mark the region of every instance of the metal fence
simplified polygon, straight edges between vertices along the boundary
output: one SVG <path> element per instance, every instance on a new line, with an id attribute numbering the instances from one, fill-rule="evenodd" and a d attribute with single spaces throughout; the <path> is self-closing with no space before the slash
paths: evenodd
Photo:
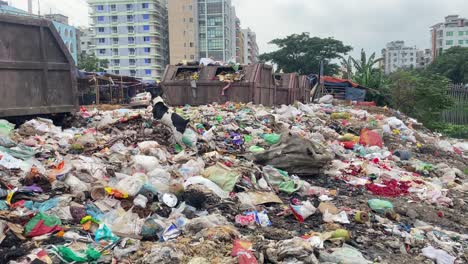
<path id="1" fill-rule="evenodd" d="M 454 106 L 450 109 L 443 112 L 442 115 L 442 122 L 447 123 L 458 125 L 468 125 L 468 84 L 451 84 L 448 88 L 447 92 L 454 102 Z"/>

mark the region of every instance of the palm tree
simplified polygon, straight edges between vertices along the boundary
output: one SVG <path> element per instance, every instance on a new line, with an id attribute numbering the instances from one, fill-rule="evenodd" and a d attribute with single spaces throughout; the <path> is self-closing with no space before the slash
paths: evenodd
<path id="1" fill-rule="evenodd" d="M 352 80 L 353 76 L 353 64 L 352 57 L 350 56 L 346 59 L 345 57 L 341 56 L 340 55 L 341 60 L 341 64 L 343 72 L 343 78 L 348 80 Z"/>

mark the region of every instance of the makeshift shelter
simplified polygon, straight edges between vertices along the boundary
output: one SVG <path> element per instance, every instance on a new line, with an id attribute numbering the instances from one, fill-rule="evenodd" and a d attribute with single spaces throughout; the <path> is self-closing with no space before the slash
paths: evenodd
<path id="1" fill-rule="evenodd" d="M 367 88 L 349 80 L 337 78 L 329 76 L 321 76 L 321 89 L 316 90 L 316 93 L 320 93 L 313 98 L 318 98 L 324 95 L 330 94 L 334 96 L 335 99 L 355 101 L 364 101 L 365 99 L 368 88 Z"/>
<path id="2" fill-rule="evenodd" d="M 130 98 L 136 95 L 140 91 L 144 91 L 144 84 L 138 79 L 133 77 L 116 75 L 104 73 L 92 73 L 80 71 L 78 75 L 78 96 L 80 105 L 101 104 L 125 104 L 129 103 Z"/>

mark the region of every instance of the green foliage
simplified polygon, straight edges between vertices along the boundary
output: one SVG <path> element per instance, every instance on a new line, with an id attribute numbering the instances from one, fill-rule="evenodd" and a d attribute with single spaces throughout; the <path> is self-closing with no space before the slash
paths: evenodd
<path id="1" fill-rule="evenodd" d="M 278 70 L 282 70 L 285 72 L 297 72 L 301 74 L 319 73 L 320 61 L 323 59 L 325 75 L 333 75 L 338 73 L 339 67 L 337 64 L 331 62 L 332 60 L 340 58 L 340 54 L 345 54 L 353 49 L 351 48 L 353 47 L 344 45 L 341 41 L 330 38 L 326 38 L 310 37 L 309 33 L 304 33 L 300 34 L 294 34 L 282 39 L 275 39 L 268 43 L 278 46 L 279 50 L 269 53 L 265 53 L 260 56 L 260 60 L 264 62 L 272 62 L 278 66 Z"/>
<path id="2" fill-rule="evenodd" d="M 450 79 L 455 83 L 468 83 L 468 48 L 464 47 L 453 47 L 443 52 L 429 67 L 428 70 L 434 73 L 440 74 Z"/>
<path id="3" fill-rule="evenodd" d="M 432 128 L 437 127 L 437 122 L 439 121 L 441 112 L 446 109 L 449 109 L 453 103 L 446 92 L 449 80 L 441 75 L 433 74 L 429 72 L 405 71 L 400 70 L 394 73 L 389 76 L 390 86 L 392 98 L 392 107 L 401 111 L 408 115 L 413 117 L 424 123 L 427 127 Z"/>
<path id="4" fill-rule="evenodd" d="M 78 69 L 90 72 L 104 72 L 106 68 L 108 68 L 109 61 L 107 59 L 103 60 L 100 59 L 95 56 L 95 54 L 89 54 L 83 53 L 79 55 L 78 60 Z"/>
<path id="5" fill-rule="evenodd" d="M 447 136 L 455 138 L 468 139 L 468 125 L 458 125 L 442 123 L 436 123 L 433 128 L 434 129 L 439 132 Z"/>
<path id="6" fill-rule="evenodd" d="M 345 70 L 345 72 L 343 72 L 343 78 L 348 80 L 352 80 L 353 78 L 353 59 L 350 55 L 347 59 L 345 57 L 341 56 L 341 65 Z"/>

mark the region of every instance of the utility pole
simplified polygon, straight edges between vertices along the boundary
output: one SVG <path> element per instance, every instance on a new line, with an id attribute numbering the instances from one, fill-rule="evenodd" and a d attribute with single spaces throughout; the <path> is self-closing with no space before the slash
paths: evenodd
<path id="1" fill-rule="evenodd" d="M 42 15 L 40 13 L 40 0 L 38 0 L 38 16 Z"/>

